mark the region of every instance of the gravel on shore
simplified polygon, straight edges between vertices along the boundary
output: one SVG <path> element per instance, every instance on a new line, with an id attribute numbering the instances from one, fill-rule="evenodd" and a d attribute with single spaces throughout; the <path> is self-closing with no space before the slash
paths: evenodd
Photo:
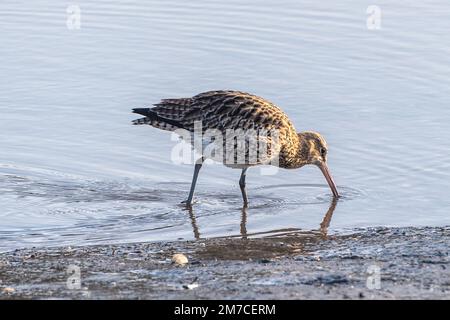
<path id="1" fill-rule="evenodd" d="M 23 249 L 0 254 L 0 299 L 266 299 L 450 299 L 450 227 L 424 227 L 420 228 L 375 228 L 355 230 L 346 234 L 326 235 L 319 232 L 292 233 L 281 236 L 262 238 L 222 238 L 172 242 L 142 243 L 72 247 Z M 175 263 L 172 258 L 178 252 L 187 258 L 176 256 L 182 263 Z"/>

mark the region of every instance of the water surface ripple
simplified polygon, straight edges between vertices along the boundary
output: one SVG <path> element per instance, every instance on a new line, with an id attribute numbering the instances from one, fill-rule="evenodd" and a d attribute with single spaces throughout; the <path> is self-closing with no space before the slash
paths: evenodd
<path id="1" fill-rule="evenodd" d="M 329 165 L 342 196 L 333 210 L 329 231 L 372 226 L 449 225 L 450 150 L 448 139 L 450 133 L 449 86 L 450 24 L 446 1 L 406 3 L 383 0 L 376 3 L 382 10 L 382 30 L 367 30 L 366 9 L 373 2 L 272 0 L 266 1 L 202 1 L 189 2 L 177 0 L 125 1 L 79 1 L 82 28 L 73 31 L 66 26 L 67 4 L 56 0 L 20 1 L 5 0 L 0 8 L 0 72 L 0 251 L 29 246 L 77 245 L 120 242 L 191 239 L 201 237 L 244 236 L 266 236 L 292 231 L 319 230 L 333 204 L 326 183 L 317 168 L 309 167 L 293 171 L 280 170 L 276 175 L 262 175 L 259 169 L 250 169 L 247 180 L 251 206 L 243 215 L 238 184 L 239 172 L 216 165 L 205 166 L 201 173 L 193 213 L 178 205 L 187 195 L 193 166 L 174 164 L 170 157 L 174 142 L 167 133 L 149 128 L 130 126 L 130 108 L 148 106 L 162 98 L 190 96 L 210 89 L 237 89 L 263 96 L 282 107 L 300 130 L 313 130 L 323 133 L 329 144 Z"/>

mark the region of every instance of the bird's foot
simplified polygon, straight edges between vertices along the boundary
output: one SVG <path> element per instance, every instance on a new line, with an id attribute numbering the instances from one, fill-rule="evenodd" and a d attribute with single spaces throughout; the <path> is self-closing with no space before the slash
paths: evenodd
<path id="1" fill-rule="evenodd" d="M 189 208 L 190 206 L 191 208 L 194 202 L 193 200 L 187 200 L 189 199 L 182 201 L 181 204 L 182 204 Z"/>

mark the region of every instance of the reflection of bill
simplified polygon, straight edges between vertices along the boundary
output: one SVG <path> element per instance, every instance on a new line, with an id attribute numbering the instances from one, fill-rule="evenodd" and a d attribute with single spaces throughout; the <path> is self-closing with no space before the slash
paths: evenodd
<path id="1" fill-rule="evenodd" d="M 323 239 L 326 239 L 328 235 L 328 229 L 330 225 L 333 214 L 337 204 L 337 199 L 335 198 L 333 198 L 330 205 L 328 210 L 324 216 L 319 229 Z"/>

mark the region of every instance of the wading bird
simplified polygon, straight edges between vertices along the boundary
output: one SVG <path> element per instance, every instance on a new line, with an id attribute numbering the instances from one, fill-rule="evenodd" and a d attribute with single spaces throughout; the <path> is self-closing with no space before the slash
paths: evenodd
<path id="1" fill-rule="evenodd" d="M 245 208 L 248 202 L 245 186 L 246 172 L 249 167 L 257 165 L 270 164 L 287 169 L 295 169 L 310 164 L 318 166 L 322 172 L 335 198 L 340 197 L 327 165 L 327 144 L 323 137 L 315 132 L 296 132 L 293 124 L 287 116 L 279 107 L 264 99 L 248 93 L 237 91 L 221 90 L 201 93 L 191 98 L 164 99 L 152 108 L 137 108 L 132 111 L 145 117 L 132 121 L 136 125 L 149 125 L 163 130 L 172 131 L 184 129 L 190 133 L 192 138 L 190 142 L 194 144 L 195 136 L 202 135 L 208 130 L 215 130 L 223 134 L 223 139 L 201 138 L 203 146 L 213 143 L 218 144 L 223 147 L 232 141 L 231 158 L 224 151 L 223 162 L 225 166 L 242 169 L 239 183 Z M 205 155 L 200 158 L 195 164 L 194 173 L 188 198 L 185 202 L 189 207 L 192 203 L 196 183 Z M 249 137 L 246 132 L 257 132 L 256 139 L 259 143 L 264 141 L 266 148 L 260 148 L 261 143 L 252 148 Z M 239 136 L 244 136 L 244 151 L 238 147 Z M 196 123 L 200 122 L 202 126 L 201 132 L 196 132 Z M 269 132 L 269 135 L 258 134 L 261 132 Z M 252 158 L 249 154 L 256 154 L 256 159 Z M 228 132 L 239 132 L 238 136 Z"/>

